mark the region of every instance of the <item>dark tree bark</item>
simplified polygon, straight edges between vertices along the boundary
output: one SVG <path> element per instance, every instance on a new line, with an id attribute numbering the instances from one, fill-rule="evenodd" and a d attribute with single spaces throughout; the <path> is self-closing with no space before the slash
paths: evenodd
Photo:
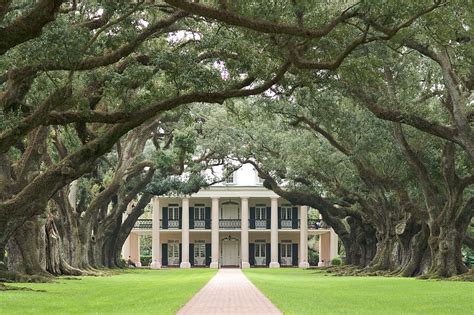
<path id="1" fill-rule="evenodd" d="M 10 239 L 7 246 L 8 256 L 8 269 L 21 273 L 32 275 L 49 275 L 46 271 L 46 264 L 45 249 L 46 245 L 45 240 L 45 235 L 43 225 L 45 220 L 37 217 L 25 222 L 15 233 Z"/>

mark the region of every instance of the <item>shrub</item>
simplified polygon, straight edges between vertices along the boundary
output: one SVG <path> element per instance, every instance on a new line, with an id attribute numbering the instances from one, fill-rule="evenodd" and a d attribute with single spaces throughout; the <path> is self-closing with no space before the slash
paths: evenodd
<path id="1" fill-rule="evenodd" d="M 338 266 L 342 265 L 342 261 L 340 257 L 336 257 L 331 260 L 331 265 L 334 266 Z"/>
<path id="2" fill-rule="evenodd" d="M 152 260 L 152 256 L 148 255 L 144 255 L 140 257 L 140 261 L 142 266 L 148 266 L 150 265 Z"/>
<path id="3" fill-rule="evenodd" d="M 309 249 L 308 254 L 308 261 L 311 266 L 317 266 L 319 261 L 319 253 L 313 249 Z"/>

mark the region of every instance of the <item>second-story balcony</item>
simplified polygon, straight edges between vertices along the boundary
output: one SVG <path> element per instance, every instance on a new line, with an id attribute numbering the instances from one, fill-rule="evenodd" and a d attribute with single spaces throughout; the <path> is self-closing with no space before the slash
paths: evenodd
<path id="1" fill-rule="evenodd" d="M 241 219 L 220 219 L 219 222 L 219 228 L 224 229 L 240 229 L 241 227 Z"/>

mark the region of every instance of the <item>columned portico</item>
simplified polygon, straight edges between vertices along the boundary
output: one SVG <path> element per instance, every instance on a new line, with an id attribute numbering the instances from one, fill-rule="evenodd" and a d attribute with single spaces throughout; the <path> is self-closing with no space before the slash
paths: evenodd
<path id="1" fill-rule="evenodd" d="M 182 255 L 182 259 L 180 264 L 180 268 L 190 268 L 191 266 L 190 262 L 189 261 L 189 198 L 183 198 L 182 201 Z"/>
<path id="2" fill-rule="evenodd" d="M 242 259 L 241 268 L 250 268 L 249 257 L 249 214 L 248 197 L 242 197 L 241 200 L 242 213 L 241 218 L 242 218 L 241 229 L 241 261 Z"/>
<path id="3" fill-rule="evenodd" d="M 308 233 L 307 228 L 300 228 L 300 258 L 299 267 L 302 268 L 309 268 L 308 255 L 308 244 L 307 246 L 308 238 Z M 307 227 L 308 223 L 307 224 L 308 208 L 307 206 L 301 206 L 300 209 L 300 226 L 303 227 Z"/>
<path id="4" fill-rule="evenodd" d="M 160 222 L 161 214 L 159 198 L 154 196 L 152 203 L 153 203 L 153 210 L 152 233 L 152 261 L 150 265 L 150 269 L 158 269 L 162 267 L 161 260 L 161 256 L 160 233 Z"/>
<path id="5" fill-rule="evenodd" d="M 278 261 L 278 230 L 278 198 L 276 197 L 272 197 L 271 200 L 271 238 L 271 261 L 269 265 L 270 268 L 279 268 L 280 266 L 279 262 Z"/>
<path id="6" fill-rule="evenodd" d="M 219 198 L 214 197 L 212 198 L 211 217 L 211 238 L 212 242 L 211 258 L 210 268 L 219 268 L 219 211 Z"/>

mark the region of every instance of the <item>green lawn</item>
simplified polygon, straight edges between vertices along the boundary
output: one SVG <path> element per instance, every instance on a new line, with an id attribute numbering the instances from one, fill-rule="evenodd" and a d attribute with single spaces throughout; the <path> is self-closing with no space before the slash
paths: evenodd
<path id="1" fill-rule="evenodd" d="M 216 270 L 206 269 L 192 269 L 188 270 L 172 269 L 170 270 L 136 270 L 106 277 L 84 277 L 80 280 L 61 280 L 57 283 L 41 284 L 20 284 L 16 286 L 24 286 L 39 290 L 46 290 L 46 292 L 18 291 L 0 291 L 0 314 L 161 314 L 173 314 L 182 306 L 215 274 Z"/>
<path id="2" fill-rule="evenodd" d="M 403 278 L 371 277 L 338 277 L 326 275 L 314 270 L 286 269 L 246 269 L 245 274 L 276 306 L 286 314 L 446 314 L 474 314 L 474 283 L 446 281 L 432 281 Z"/>

